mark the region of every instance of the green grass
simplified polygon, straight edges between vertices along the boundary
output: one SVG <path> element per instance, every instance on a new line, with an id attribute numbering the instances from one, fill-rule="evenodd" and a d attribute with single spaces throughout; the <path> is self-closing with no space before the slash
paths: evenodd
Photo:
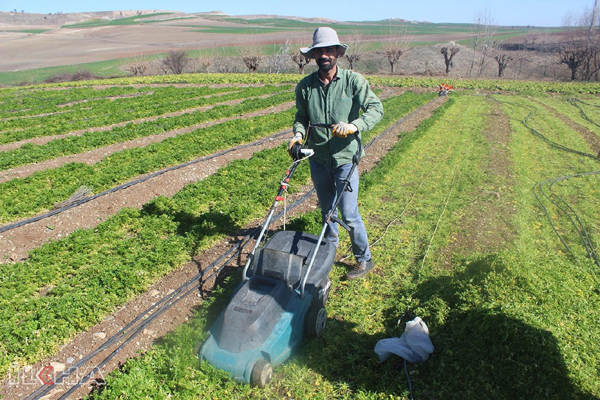
<path id="1" fill-rule="evenodd" d="M 0 85 L 5 85 L 10 86 L 28 84 L 32 85 L 42 83 L 49 78 L 59 75 L 66 74 L 71 74 L 83 71 L 89 71 L 94 75 L 100 77 L 116 77 L 129 75 L 129 73 L 119 68 L 124 64 L 126 59 L 116 59 L 112 60 L 61 66 L 40 68 L 36 68 L 28 70 L 9 72 L 0 72 Z"/>
<path id="2" fill-rule="evenodd" d="M 328 306 L 328 326 L 323 338 L 304 343 L 292 359 L 276 370 L 273 382 L 264 391 L 236 383 L 206 363 L 200 363 L 193 351 L 226 303 L 240 276 L 235 273 L 196 313 L 196 317 L 160 341 L 141 357 L 130 360 L 107 378 L 107 387 L 93 398 L 229 398 L 407 399 L 408 391 L 401 360 L 394 356 L 381 364 L 372 349 L 379 339 L 401 335 L 409 315 L 397 322 L 408 309 L 426 321 L 436 350 L 425 364 L 409 367 L 416 398 L 463 399 L 592 399 L 600 397 L 600 280 L 598 267 L 589 259 L 569 219 L 547 200 L 548 218 L 531 190 L 537 182 L 559 176 L 598 170 L 599 161 L 555 149 L 534 135 L 520 122 L 534 110 L 528 124 L 552 141 L 583 152 L 592 151 L 583 136 L 554 114 L 562 114 L 596 132 L 597 127 L 561 98 L 551 99 L 543 92 L 569 93 L 593 104 L 598 102 L 586 93 L 598 92 L 599 84 L 577 84 L 456 80 L 449 82 L 464 91 L 452 93 L 447 102 L 413 132 L 404 133 L 396 146 L 361 180 L 360 207 L 372 242 L 381 239 L 371 248 L 377 268 L 363 280 L 346 281 L 347 263 L 336 263 L 331 274 L 332 290 Z M 139 210 L 126 209 L 94 229 L 82 230 L 32 251 L 28 260 L 3 266 L 0 282 L 1 320 L 0 371 L 6 372 L 12 362 L 31 363 L 54 353 L 58 347 L 76 333 L 92 325 L 130 298 L 146 290 L 152 282 L 190 259 L 222 237 L 263 216 L 289 158 L 283 148 L 259 152 L 252 160 L 235 162 L 204 181 L 186 187 L 172 198 L 159 197 Z M 599 175 L 560 181 L 553 190 L 573 205 L 597 250 L 600 245 L 600 194 Z M 428 96 L 409 94 L 386 100 L 384 120 L 371 132 L 364 134 L 364 142 L 432 96 L 439 79 L 372 78 L 371 85 L 414 86 L 433 88 Z M 214 74 L 114 80 L 114 84 L 165 82 L 296 82 L 299 75 L 228 75 Z M 189 146 L 208 146 L 205 135 L 155 152 L 126 153 L 116 158 L 110 166 L 120 173 L 131 159 L 142 158 L 143 164 L 131 163 L 131 169 L 141 169 L 162 162 L 162 151 L 174 160 Z M 317 233 L 321 224 L 318 210 L 295 218 L 287 227 Z M 503 149 L 508 177 L 494 173 L 490 165 L 494 148 Z M 500 116 L 510 124 L 501 127 L 508 141 L 495 143 L 489 138 Z M 265 118 L 244 125 L 245 139 L 264 129 Z M 91 173 L 108 185 L 121 178 L 110 171 L 106 160 L 106 173 Z M 295 190 L 309 180 L 307 168 L 300 168 L 290 190 Z M 480 96 L 476 89 L 513 89 L 511 95 Z M 12 99 L 30 89 L 0 90 L 0 98 Z M 72 182 L 89 167 L 76 165 L 65 176 Z M 481 229 L 471 222 L 475 216 L 498 223 Z M 573 251 L 567 252 L 549 223 L 554 224 Z M 348 255 L 349 238 L 343 233 L 339 255 Z M 592 121 L 600 122 L 600 114 L 592 105 L 585 108 Z M 497 230 L 503 233 L 497 246 L 485 245 Z M 213 132 L 220 142 L 229 129 Z M 281 119 L 282 126 L 293 119 L 291 112 Z M 59 186 L 61 178 L 53 178 L 50 183 Z M 47 196 L 48 188 L 32 198 Z M 80 83 L 56 87 L 78 88 Z"/>
<path id="3" fill-rule="evenodd" d="M 600 329 L 597 324 L 600 314 L 597 268 L 580 252 L 572 256 L 564 254 L 532 193 L 532 184 L 550 174 L 560 174 L 566 169 L 597 167 L 597 163 L 558 152 L 536 138 L 519 123 L 527 104 L 512 96 L 498 96 L 507 115 L 511 115 L 510 169 L 514 175 L 513 186 L 502 192 L 515 211 L 504 216 L 512 228 L 510 237 L 500 250 L 479 252 L 453 246 L 454 240 L 469 233 L 461 232 L 461 224 L 474 208 L 495 212 L 491 199 L 480 205 L 472 201 L 485 188 L 499 183 L 498 178 L 485 173 L 491 146 L 483 134 L 488 129 L 491 102 L 476 96 L 451 96 L 455 97 L 414 132 L 407 134 L 362 181 L 360 204 L 372 240 L 384 234 L 389 221 L 401 218 L 390 226 L 380 242 L 372 248 L 377 269 L 362 281 L 345 281 L 346 265 L 337 263 L 332 273 L 332 292 L 328 305 L 328 326 L 323 338 L 305 343 L 296 356 L 275 371 L 274 381 L 263 391 L 235 383 L 206 363 L 199 364 L 191 348 L 206 337 L 206 330 L 226 302 L 236 282 L 234 278 L 201 309 L 193 322 L 180 327 L 142 357 L 128 362 L 122 370 L 112 373 L 105 390 L 94 398 L 144 397 L 176 395 L 181 398 L 346 398 L 369 399 L 409 398 L 401 360 L 395 357 L 381 364 L 372 350 L 377 340 L 401 334 L 409 315 L 396 324 L 407 308 L 427 322 L 436 351 L 422 366 L 409 366 L 415 398 L 478 399 L 597 398 L 600 394 Z M 597 179 L 565 190 L 570 196 L 588 192 L 578 203 L 581 214 L 589 224 L 596 244 L 600 228 L 593 224 L 600 196 Z M 318 229 L 318 212 L 312 212 L 292 222 L 292 228 Z M 566 144 L 578 145 L 577 135 L 567 130 L 555 133 Z M 349 244 L 346 236 L 340 247 L 341 252 Z M 445 204 L 447 209 L 437 224 Z"/>
<path id="4" fill-rule="evenodd" d="M 17 32 L 22 33 L 39 34 L 50 31 L 50 29 L 26 29 L 24 30 L 4 30 L 0 31 L 1 32 Z"/>
<path id="5" fill-rule="evenodd" d="M 156 117 L 173 112 L 200 107 L 233 100 L 239 100 L 283 92 L 292 88 L 283 88 L 279 86 L 265 86 L 267 87 L 248 88 L 237 90 L 225 87 L 215 88 L 202 87 L 183 90 L 174 87 L 148 88 L 140 92 L 136 96 L 113 99 L 104 97 L 93 99 L 68 106 L 58 107 L 49 115 L 38 115 L 39 111 L 34 108 L 31 114 L 32 118 L 14 118 L 0 122 L 0 130 L 2 134 L 0 143 L 8 143 L 38 137 L 49 137 L 89 128 L 105 127 L 115 124 L 151 117 Z M 167 125 L 172 125 L 180 120 L 190 119 L 189 113 L 168 119 L 163 130 L 168 129 Z M 148 125 L 160 125 L 155 121 L 148 121 Z M 259 99 L 258 103 L 263 104 L 269 100 Z M 228 107 L 222 104 L 220 109 Z"/>
<path id="6" fill-rule="evenodd" d="M 147 18 L 152 18 L 154 17 L 174 14 L 172 13 L 155 13 L 151 14 L 147 14 L 123 18 L 115 19 L 96 19 L 79 23 L 64 25 L 61 28 L 71 29 L 76 28 L 86 28 L 104 26 L 137 25 L 158 22 L 162 22 L 162 20 L 150 20 Z"/>
<path id="7" fill-rule="evenodd" d="M 47 243 L 32 252 L 27 261 L 8 265 L 2 269 L 0 283 L 0 312 L 7 313 L 0 317 L 2 341 L 0 347 L 0 372 L 5 372 L 12 361 L 29 362 L 54 352 L 58 344 L 101 319 L 129 298 L 144 291 L 154 280 L 187 261 L 189 257 L 207 248 L 222 236 L 233 233 L 254 219 L 263 216 L 273 198 L 273 192 L 290 160 L 284 147 L 259 152 L 250 160 L 236 161 L 202 181 L 188 186 L 171 198 L 160 197 L 143 206 L 142 210 L 125 209 L 93 229 L 80 230 L 59 241 Z M 409 93 L 385 101 L 392 108 L 379 129 L 391 124 L 400 116 L 422 104 L 432 97 Z M 267 119 L 255 119 L 249 129 L 236 124 L 238 133 L 248 139 L 255 133 L 268 131 Z M 299 185 L 290 189 L 292 193 L 302 184 L 308 182 L 308 169 L 302 166 L 293 179 Z M 222 143 L 226 138 L 219 133 L 216 138 Z M 201 142 L 208 142 L 209 134 L 205 133 Z M 293 114 L 287 113 L 285 120 L 290 121 Z M 244 202 L 230 200 L 244 197 Z M 103 298 L 102 304 L 96 304 L 98 298 Z M 70 179 L 76 174 L 75 167 Z"/>

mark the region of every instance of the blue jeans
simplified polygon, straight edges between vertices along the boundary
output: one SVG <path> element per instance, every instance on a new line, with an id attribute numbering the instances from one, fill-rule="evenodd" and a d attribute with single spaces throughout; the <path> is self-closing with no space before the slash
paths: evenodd
<path id="1" fill-rule="evenodd" d="M 355 169 L 349 180 L 352 192 L 345 191 L 342 195 L 338 207 L 334 214 L 337 216 L 337 211 L 341 212 L 341 220 L 351 228 L 349 233 L 352 244 L 352 250 L 356 260 L 360 262 L 370 260 L 371 256 L 366 229 L 358 209 L 357 198 L 358 200 L 359 178 L 358 171 Z M 317 195 L 321 210 L 323 224 L 342 188 L 344 181 L 352 167 L 352 162 L 335 168 L 329 168 L 317 162 L 310 159 L 310 164 L 311 176 Z M 339 242 L 337 223 L 329 222 L 324 236 L 337 247 Z"/>

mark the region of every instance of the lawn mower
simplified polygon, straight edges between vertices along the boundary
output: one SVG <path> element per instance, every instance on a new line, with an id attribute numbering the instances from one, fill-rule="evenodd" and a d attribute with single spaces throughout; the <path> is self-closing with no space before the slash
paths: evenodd
<path id="1" fill-rule="evenodd" d="M 290 151 L 294 162 L 286 172 L 278 193 L 242 272 L 242 280 L 236 289 L 228 305 L 209 330 L 210 336 L 200 349 L 199 358 L 207 361 L 215 367 L 229 372 L 236 381 L 264 388 L 272 377 L 273 369 L 288 359 L 304 338 L 320 337 L 325 327 L 327 315 L 325 308 L 330 288 L 329 274 L 332 268 L 336 253 L 336 246 L 324 237 L 328 221 L 336 222 L 348 229 L 346 225 L 334 215 L 340 196 L 336 200 L 323 225 L 320 236 L 298 231 L 278 231 L 262 246 L 263 241 L 277 205 L 282 200 L 290 179 L 300 162 L 314 153 L 296 143 Z M 358 163 L 362 149 L 360 138 L 357 137 L 359 148 L 353 160 L 353 166 L 348 177 L 353 173 Z M 342 192 L 351 189 L 347 178 Z M 318 124 L 310 127 L 321 126 L 331 128 L 331 125 Z"/>

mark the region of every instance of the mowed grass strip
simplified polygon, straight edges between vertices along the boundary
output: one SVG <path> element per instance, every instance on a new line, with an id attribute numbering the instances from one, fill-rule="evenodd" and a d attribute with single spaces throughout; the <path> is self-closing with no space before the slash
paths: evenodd
<path id="1" fill-rule="evenodd" d="M 189 259 L 191 255 L 202 251 L 224 235 L 231 234 L 254 219 L 263 216 L 276 193 L 277 185 L 290 161 L 285 148 L 258 152 L 251 160 L 234 162 L 203 181 L 188 186 L 172 198 L 160 197 L 145 205 L 142 210 L 124 209 L 94 229 L 80 230 L 61 240 L 48 243 L 33 251 L 25 262 L 4 265 L 1 270 L 0 291 L 0 317 L 2 341 L 0 346 L 0 373 L 5 374 L 11 362 L 30 363 L 52 353 L 66 340 L 78 332 L 96 323 L 130 298 L 146 290 L 151 283 Z M 411 110 L 431 99 L 431 95 L 416 95 L 408 92 L 405 97 L 388 99 L 384 104 L 390 108 L 378 129 L 383 130 Z M 308 169 L 302 166 L 295 175 L 292 192 L 308 182 Z M 264 118 L 253 122 L 264 132 L 269 128 Z M 294 118 L 290 112 L 285 119 L 288 125 Z M 248 136 L 250 132 L 240 132 Z"/>
<path id="2" fill-rule="evenodd" d="M 155 120 L 142 122 L 119 127 L 115 127 L 108 131 L 99 131 L 87 132 L 81 135 L 54 140 L 43 145 L 27 144 L 17 149 L 0 153 L 0 170 L 10 169 L 19 166 L 79 153 L 116 143 L 120 143 L 147 136 L 160 134 L 210 121 L 231 117 L 274 106 L 293 100 L 295 95 L 291 92 L 274 94 L 267 98 L 261 98 L 251 97 L 236 105 L 218 105 L 208 110 L 204 110 L 171 117 L 161 117 Z"/>

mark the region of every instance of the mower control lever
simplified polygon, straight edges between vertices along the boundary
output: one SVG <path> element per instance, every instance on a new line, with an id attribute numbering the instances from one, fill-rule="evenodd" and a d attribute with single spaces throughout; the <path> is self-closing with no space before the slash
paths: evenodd
<path id="1" fill-rule="evenodd" d="M 300 144 L 294 144 L 291 149 L 290 152 L 294 161 L 298 161 L 306 157 L 311 157 L 314 153 L 315 152 L 311 149 L 305 148 Z"/>
<path id="2" fill-rule="evenodd" d="M 336 216 L 331 216 L 330 220 L 333 222 L 334 222 L 339 224 L 349 232 L 350 232 L 350 227 L 344 222 Z"/>

